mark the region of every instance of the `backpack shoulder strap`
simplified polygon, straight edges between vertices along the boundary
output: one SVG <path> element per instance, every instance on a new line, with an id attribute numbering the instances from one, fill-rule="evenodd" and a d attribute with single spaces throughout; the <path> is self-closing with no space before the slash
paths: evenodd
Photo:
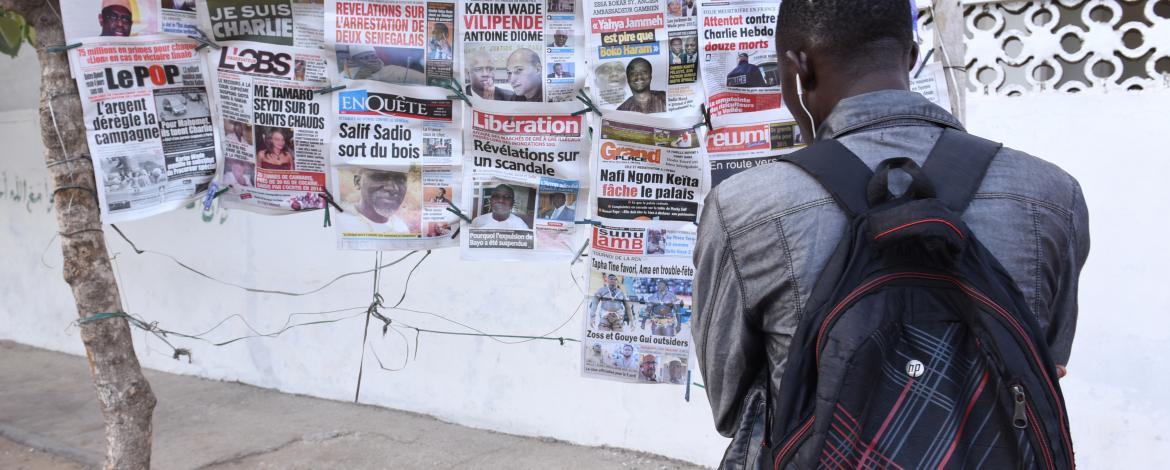
<path id="1" fill-rule="evenodd" d="M 861 213 L 868 209 L 866 191 L 867 185 L 873 174 L 871 170 L 854 154 L 843 145 L 834 139 L 826 139 L 801 150 L 784 156 L 782 160 L 796 165 L 819 182 L 825 190 L 829 192 L 840 207 L 851 217 Z"/>
<path id="2" fill-rule="evenodd" d="M 948 128 L 943 131 L 923 166 L 923 171 L 936 190 L 937 198 L 957 214 L 962 214 L 981 183 L 992 160 L 1003 145 L 964 132 Z"/>

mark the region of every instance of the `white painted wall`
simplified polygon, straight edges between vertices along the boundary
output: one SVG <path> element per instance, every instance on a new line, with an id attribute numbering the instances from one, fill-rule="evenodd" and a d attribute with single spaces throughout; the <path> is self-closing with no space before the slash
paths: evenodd
<path id="1" fill-rule="evenodd" d="M 1052 95 L 1010 99 L 971 97 L 971 129 L 1059 163 L 1082 181 L 1092 216 L 1093 249 L 1082 279 L 1080 328 L 1065 386 L 1081 468 L 1150 468 L 1170 454 L 1164 423 L 1170 418 L 1167 340 L 1170 329 L 1170 289 L 1165 289 L 1170 253 L 1163 241 L 1170 198 L 1165 179 L 1170 173 L 1170 134 L 1164 112 L 1170 108 L 1170 93 Z M 642 450 L 715 466 L 726 442 L 713 431 L 703 391 L 696 389 L 689 404 L 678 387 L 624 385 L 578 377 L 579 346 L 545 341 L 509 346 L 481 338 L 422 336 L 418 356 L 402 372 L 384 372 L 368 353 L 361 401 L 434 415 L 446 421 L 512 433 Z M 371 268 L 373 254 L 335 250 L 332 230 L 321 228 L 320 213 L 273 218 L 232 211 L 224 222 L 204 223 L 196 210 L 182 210 L 121 226 L 141 248 L 168 252 L 210 274 L 247 286 L 297 291 L 310 290 L 341 273 Z M 175 339 L 176 344 L 193 349 L 194 363 L 174 361 L 158 340 L 136 333 L 136 347 L 146 367 L 340 400 L 352 400 L 359 361 L 362 317 L 291 331 L 278 338 L 246 340 L 222 347 Z M 436 252 L 415 274 L 405 307 L 438 312 L 493 333 L 542 335 L 568 319 L 581 298 L 565 264 L 491 264 L 459 262 L 455 249 Z M 136 255 L 112 230 L 106 230 L 127 309 L 174 331 L 201 332 L 231 314 L 240 314 L 262 332 L 280 328 L 289 313 L 365 306 L 370 300 L 372 276 L 353 276 L 318 294 L 298 298 L 249 294 L 205 280 L 154 254 Z M 0 338 L 81 355 L 71 295 L 61 277 L 59 244 L 51 241 L 57 225 L 45 199 L 35 204 L 0 197 L 0 260 Z M 0 188 L 11 188 L 17 176 L 31 181 L 36 192 L 46 192 L 46 178 L 34 110 L 0 112 L 0 139 L 6 150 L 0 162 Z M 392 332 L 383 339 L 372 325 L 370 345 L 390 367 L 402 364 L 406 343 Z M 392 303 L 397 300 L 409 263 L 385 270 L 382 294 Z M 396 320 L 431 329 L 460 328 L 426 315 L 397 311 Z M 212 337 L 229 338 L 247 331 L 234 319 Z M 580 336 L 579 315 L 557 334 Z M 9 68 L 9 59 L 0 59 L 0 69 Z M 36 81 L 31 71 L 19 79 Z"/>

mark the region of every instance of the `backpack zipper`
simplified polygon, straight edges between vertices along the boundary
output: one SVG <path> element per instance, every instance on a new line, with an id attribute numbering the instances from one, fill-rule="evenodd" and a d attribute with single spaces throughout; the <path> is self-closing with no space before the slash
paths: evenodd
<path id="1" fill-rule="evenodd" d="M 865 282 L 855 289 L 836 305 L 825 318 L 818 332 L 816 343 L 816 362 L 818 369 L 823 348 L 823 341 L 825 336 L 847 306 L 868 292 L 886 283 L 896 280 L 908 278 L 916 278 L 948 282 L 955 285 L 964 293 L 987 306 L 1006 322 L 1011 325 L 1032 356 L 1034 364 L 1043 372 L 1045 369 L 1035 346 L 1021 325 L 1003 308 L 977 290 L 951 276 L 912 272 L 902 272 L 883 275 Z M 1063 419 L 1057 424 L 1067 452 L 1069 465 L 1075 465 L 1069 433 Z M 1047 374 L 1042 374 L 1054 404 L 1059 414 L 1064 417 L 1065 412 L 1050 378 Z M 1043 453 L 1047 459 L 1049 468 L 1055 468 L 1049 448 L 1044 448 Z M 1037 426 L 1032 426 L 1034 432 L 1043 444 L 1047 446 L 1047 440 L 1042 438 Z M 1030 406 L 1025 399 L 1025 414 L 1034 414 Z M 1029 420 L 1036 422 L 1034 417 Z"/>
<path id="2" fill-rule="evenodd" d="M 774 463 L 774 470 L 779 470 L 788 457 L 792 455 L 811 429 L 816 414 L 809 417 L 807 421 L 790 437 L 786 440 L 778 453 Z"/>

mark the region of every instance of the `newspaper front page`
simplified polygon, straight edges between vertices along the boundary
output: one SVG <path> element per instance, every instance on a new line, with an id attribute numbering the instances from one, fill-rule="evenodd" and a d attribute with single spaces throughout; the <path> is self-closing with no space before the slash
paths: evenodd
<path id="1" fill-rule="evenodd" d="M 83 38 L 98 37 L 124 37 L 165 33 L 171 33 L 183 35 L 197 35 L 196 0 L 61 0 L 62 23 L 67 43 L 74 43 Z"/>
<path id="2" fill-rule="evenodd" d="M 683 118 L 645 116 L 635 113 L 612 111 L 601 117 L 594 147 L 599 155 L 593 166 L 593 213 L 601 221 L 622 221 L 641 226 L 662 228 L 671 222 L 692 225 L 697 223 L 706 191 L 708 166 L 700 126 L 695 125 L 703 119 L 699 115 Z"/>
<path id="3" fill-rule="evenodd" d="M 589 38 L 588 48 L 593 80 L 589 83 L 592 101 L 602 110 L 621 110 L 646 114 L 682 111 L 696 113 L 705 99 L 698 73 L 700 56 L 698 33 L 699 23 L 697 4 L 689 0 L 584 0 Z"/>
<path id="4" fill-rule="evenodd" d="M 574 256 L 586 232 L 575 223 L 586 210 L 590 142 L 586 117 L 572 115 L 581 105 L 572 103 L 552 103 L 525 107 L 531 111 L 519 110 L 517 105 L 472 98 L 471 118 L 465 129 L 464 191 L 461 209 L 472 221 L 460 236 L 461 257 L 471 260 L 568 260 Z"/>
<path id="5" fill-rule="evenodd" d="M 441 86 L 453 78 L 455 29 L 455 3 L 417 0 L 326 0 L 325 5 L 325 46 L 336 51 L 337 65 L 341 77 L 347 79 L 364 79 L 396 84 Z"/>
<path id="6" fill-rule="evenodd" d="M 713 188 L 731 176 L 754 167 L 779 161 L 782 156 L 804 147 L 807 143 L 796 122 L 789 117 L 788 120 L 773 122 L 758 122 L 730 125 L 710 131 L 706 138 L 706 147 L 711 167 L 711 187 Z"/>
<path id="7" fill-rule="evenodd" d="M 140 36 L 129 38 L 90 38 L 82 41 L 82 47 L 72 50 L 70 56 L 82 102 L 88 142 L 93 159 L 102 219 L 106 223 L 137 219 L 182 207 L 207 190 L 216 169 L 216 133 L 212 118 L 215 111 L 208 92 L 208 75 L 203 59 L 194 50 L 198 43 L 185 38 Z"/>
<path id="8" fill-rule="evenodd" d="M 220 187 L 229 188 L 220 198 L 222 206 L 270 214 L 279 214 L 323 208 L 326 204 L 328 139 L 331 131 L 331 96 L 313 92 L 331 83 L 332 67 L 328 62 L 326 51 L 243 41 L 228 41 L 207 55 L 221 114 L 217 125 L 223 129 L 224 137 L 221 152 L 224 162 L 219 181 Z"/>
<path id="9" fill-rule="evenodd" d="M 201 30 L 210 38 L 216 42 L 234 40 L 249 41 L 309 48 L 321 48 L 324 43 L 323 23 L 324 5 L 321 0 L 206 0 L 199 2 L 198 17 Z"/>
<path id="10" fill-rule="evenodd" d="M 728 2 L 703 0 L 700 4 L 702 19 L 702 59 L 700 63 L 707 99 L 706 104 L 714 126 L 719 127 L 725 125 L 724 117 L 737 114 L 773 111 L 770 116 L 761 116 L 761 119 L 771 119 L 782 106 L 775 38 L 779 1 Z"/>
<path id="11" fill-rule="evenodd" d="M 459 228 L 459 217 L 448 210 L 459 197 L 462 147 L 461 123 L 463 112 L 462 101 L 449 99 L 446 90 L 432 87 L 405 87 L 370 81 L 352 81 L 346 90 L 334 93 L 333 106 L 337 113 L 331 143 L 333 193 L 344 212 L 333 216 L 340 248 L 383 250 L 436 248 L 457 245 L 454 235 Z"/>
<path id="12" fill-rule="evenodd" d="M 585 377 L 637 383 L 686 384 L 693 349 L 692 330 L 694 270 L 692 256 L 695 239 L 695 227 L 678 230 L 632 227 L 625 225 L 607 224 L 593 228 L 591 267 L 589 278 L 588 314 L 584 316 L 582 370 Z"/>
<path id="13" fill-rule="evenodd" d="M 461 0 L 458 5 L 459 17 L 457 24 L 458 37 L 457 52 L 459 66 L 455 72 L 466 94 L 497 101 L 546 102 L 575 101 L 577 93 L 583 86 L 587 71 L 585 67 L 585 36 L 582 30 L 581 5 L 575 0 L 505 0 Z"/>

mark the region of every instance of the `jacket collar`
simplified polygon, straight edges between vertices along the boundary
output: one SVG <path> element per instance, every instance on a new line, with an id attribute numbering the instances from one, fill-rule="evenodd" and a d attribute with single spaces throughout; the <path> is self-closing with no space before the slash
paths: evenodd
<path id="1" fill-rule="evenodd" d="M 919 120 L 964 131 L 963 126 L 953 115 L 917 93 L 904 90 L 883 90 L 850 97 L 840 101 L 824 122 L 819 125 L 817 134 L 818 140 L 836 138 L 861 129 L 893 121 Z"/>

